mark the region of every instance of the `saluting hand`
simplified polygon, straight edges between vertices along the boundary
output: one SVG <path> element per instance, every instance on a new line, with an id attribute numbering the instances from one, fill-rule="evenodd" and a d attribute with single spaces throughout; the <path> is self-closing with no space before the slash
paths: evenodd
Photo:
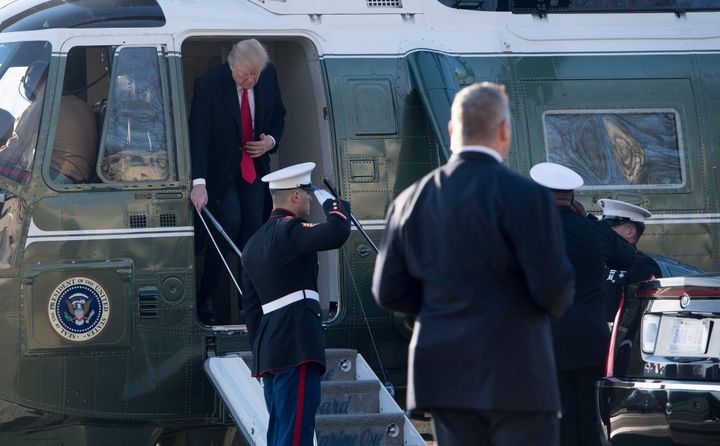
<path id="1" fill-rule="evenodd" d="M 201 212 L 203 207 L 208 203 L 208 197 L 207 192 L 206 185 L 202 184 L 193 185 L 190 196 L 191 201 L 198 212 Z"/>
<path id="2" fill-rule="evenodd" d="M 333 200 L 334 198 L 330 193 L 323 189 L 316 189 L 313 193 L 318 201 L 321 205 L 325 203 L 325 201 L 329 200 Z"/>
<path id="3" fill-rule="evenodd" d="M 245 145 L 246 152 L 253 158 L 257 158 L 273 148 L 273 139 L 262 133 L 259 140 L 247 142 Z"/>

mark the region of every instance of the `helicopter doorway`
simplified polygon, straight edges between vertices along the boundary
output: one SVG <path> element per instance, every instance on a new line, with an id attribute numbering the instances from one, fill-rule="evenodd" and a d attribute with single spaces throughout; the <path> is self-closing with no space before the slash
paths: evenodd
<path id="1" fill-rule="evenodd" d="M 276 69 L 283 102 L 286 109 L 284 132 L 277 152 L 271 156 L 271 171 L 294 164 L 311 161 L 317 164 L 313 174 L 313 183 L 320 185 L 324 177 L 333 183 L 337 183 L 335 176 L 335 162 L 333 154 L 322 66 L 314 46 L 309 40 L 302 38 L 282 38 L 264 37 L 258 39 L 266 48 Z M 181 46 L 185 94 L 188 116 L 191 107 L 195 80 L 219 64 L 225 63 L 231 47 L 238 41 L 253 36 L 194 36 L 185 40 Z M 319 268 L 318 285 L 324 320 L 331 320 L 338 314 L 340 304 L 339 251 L 319 252 Z M 225 272 L 221 278 L 221 289 L 214 301 L 217 325 L 235 325 L 244 323 L 238 292 Z M 206 231 L 196 229 L 197 244 L 196 255 L 196 284 L 200 283 L 205 252 L 209 249 L 215 249 L 210 242 L 204 244 L 200 239 Z M 309 221 L 324 221 L 325 217 L 321 207 L 313 205 Z M 229 259 L 230 269 L 237 273 L 238 263 L 236 254 L 231 254 Z"/>

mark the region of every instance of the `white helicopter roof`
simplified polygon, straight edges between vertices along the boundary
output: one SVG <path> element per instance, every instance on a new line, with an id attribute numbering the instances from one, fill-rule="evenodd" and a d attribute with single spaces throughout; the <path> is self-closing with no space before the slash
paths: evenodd
<path id="1" fill-rule="evenodd" d="M 23 28 L 35 39 L 61 40 L 84 35 L 121 35 L 131 37 L 146 35 L 169 34 L 177 45 L 189 36 L 295 36 L 307 38 L 313 42 L 320 57 L 347 56 L 395 56 L 418 50 L 427 50 L 451 54 L 475 54 L 490 55 L 637 52 L 673 51 L 678 52 L 716 51 L 720 49 L 719 12 L 692 12 L 679 17 L 672 13 L 551 14 L 543 18 L 528 14 L 462 10 L 446 7 L 437 0 L 81 0 L 58 2 L 39 0 L 0 0 L 0 30 L 0 40 L 15 40 L 19 36 L 9 36 L 7 20 L 23 16 L 26 24 L 35 19 L 35 26 Z M 105 20 L 91 20 L 86 23 L 52 23 L 62 13 L 68 17 L 93 8 L 101 11 Z M 164 22 L 152 17 L 159 10 Z M 132 16 L 134 20 L 123 20 L 124 12 Z M 127 28 L 143 28 L 129 34 Z M 142 17 L 143 8 L 150 16 Z"/>

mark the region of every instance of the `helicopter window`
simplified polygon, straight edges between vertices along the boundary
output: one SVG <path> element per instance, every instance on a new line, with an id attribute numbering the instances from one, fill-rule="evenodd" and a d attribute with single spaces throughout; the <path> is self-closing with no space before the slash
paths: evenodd
<path id="1" fill-rule="evenodd" d="M 103 181 L 116 182 L 133 182 L 171 179 L 174 175 L 169 166 L 167 121 L 169 114 L 165 103 L 166 95 L 163 90 L 163 73 L 160 65 L 157 47 L 124 47 L 117 50 L 110 82 L 110 93 L 104 120 L 104 127 L 98 164 L 98 175 Z"/>
<path id="2" fill-rule="evenodd" d="M 27 184 L 30 180 L 44 99 L 45 85 L 50 58 L 50 44 L 45 42 L 0 43 L 0 89 L 3 93 L 0 97 L 0 175 L 18 183 Z"/>
<path id="3" fill-rule="evenodd" d="M 5 18 L 0 24 L 0 32 L 10 32 L 39 30 L 55 28 L 88 28 L 129 27 L 142 28 L 163 26 L 166 22 L 164 14 L 156 0 L 48 0 L 41 2 L 34 0 L 15 0 L 10 2 L 4 1 L 2 5 Z"/>
<path id="4" fill-rule="evenodd" d="M 437 0 L 442 4 L 455 9 L 482 11 L 510 11 L 514 13 L 529 13 L 533 14 L 542 13 L 613 12 L 638 12 L 649 11 L 653 12 L 664 11 L 676 12 L 681 11 L 687 12 L 692 11 L 718 10 L 717 2 L 706 0 L 685 0 L 681 2 L 670 0 L 584 0 L 580 1 L 566 0 Z"/>
<path id="5" fill-rule="evenodd" d="M 684 186 L 683 151 L 679 114 L 674 109 L 655 109 L 651 110 L 566 110 L 545 112 L 543 118 L 546 150 L 548 160 L 571 168 L 580 174 L 585 182 L 584 189 L 643 188 L 680 188 Z"/>
<path id="6" fill-rule="evenodd" d="M 114 47 L 74 47 L 69 51 L 66 62 L 62 93 L 54 136 L 49 136 L 53 146 L 49 175 L 55 183 L 68 184 L 94 183 L 99 181 L 95 172 L 98 150 L 98 134 L 102 127 L 103 119 L 109 88 L 109 60 L 113 53 Z"/>
<path id="7" fill-rule="evenodd" d="M 20 238 L 22 225 L 25 212 L 25 202 L 16 196 L 0 191 L 0 269 L 6 269 L 11 267 L 18 243 Z"/>

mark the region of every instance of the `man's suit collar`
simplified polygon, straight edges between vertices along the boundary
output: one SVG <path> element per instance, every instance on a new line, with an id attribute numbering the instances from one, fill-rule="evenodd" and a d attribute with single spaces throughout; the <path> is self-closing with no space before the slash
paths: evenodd
<path id="1" fill-rule="evenodd" d="M 472 160 L 487 161 L 498 162 L 495 158 L 488 154 L 479 152 L 473 152 L 469 151 L 467 152 L 455 153 L 451 156 L 451 160 L 455 159 L 456 160 Z"/>
<path id="2" fill-rule="evenodd" d="M 237 86 L 233 78 L 229 64 L 225 63 L 224 67 L 222 83 L 223 83 L 222 88 L 224 100 L 236 124 L 237 129 L 241 129 L 241 125 L 240 106 L 238 98 Z"/>
<path id="3" fill-rule="evenodd" d="M 269 63 L 261 72 L 256 83 L 254 87 L 255 109 L 255 127 L 259 128 L 263 114 L 265 103 L 265 96 L 266 95 L 262 94 L 265 84 L 266 77 L 264 75 L 268 69 Z"/>
<path id="4" fill-rule="evenodd" d="M 230 66 L 226 62 L 223 77 L 223 91 L 224 99 L 236 124 L 238 129 L 241 129 L 241 118 L 238 89 L 237 85 L 232 77 Z M 254 94 L 254 112 L 255 128 L 260 128 L 262 125 L 262 120 L 265 95 L 261 94 L 265 84 L 265 73 L 269 68 L 269 64 L 260 74 L 257 83 L 253 88 Z M 254 133 L 253 140 L 257 137 Z"/>
<path id="5" fill-rule="evenodd" d="M 455 153 L 461 154 L 462 153 L 483 153 L 489 155 L 500 163 L 502 163 L 503 159 L 499 152 L 496 150 L 487 146 L 479 145 L 465 145 L 456 150 Z"/>

